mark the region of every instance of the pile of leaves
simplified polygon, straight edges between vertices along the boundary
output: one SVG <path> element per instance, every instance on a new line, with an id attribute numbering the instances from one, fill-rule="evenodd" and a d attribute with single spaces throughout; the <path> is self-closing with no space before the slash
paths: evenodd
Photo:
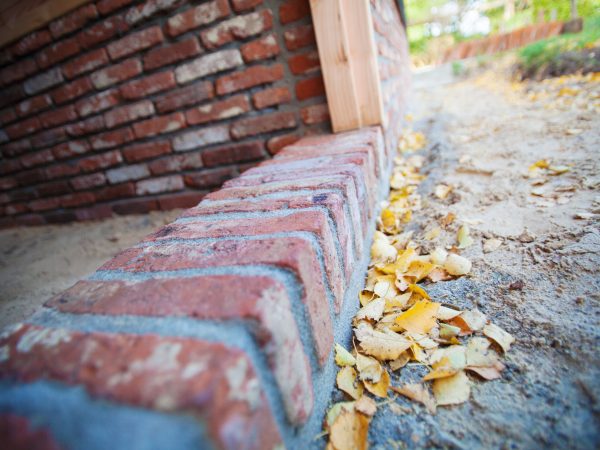
<path id="1" fill-rule="evenodd" d="M 420 172 L 423 158 L 415 154 L 396 158 L 389 198 L 382 210 L 371 249 L 371 258 L 364 290 L 358 295 L 361 307 L 353 319 L 354 334 L 351 350 L 336 343 L 337 387 L 348 399 L 331 405 L 325 420 L 325 432 L 329 434 L 328 450 L 364 449 L 368 448 L 368 431 L 370 420 L 377 412 L 378 404 L 375 399 L 386 399 L 392 391 L 424 406 L 433 415 L 437 407 L 463 403 L 469 399 L 472 379 L 489 380 L 500 378 L 504 367 L 500 356 L 508 350 L 514 339 L 510 334 L 490 322 L 485 315 L 477 310 L 461 310 L 453 305 L 437 302 L 427 292 L 425 282 L 433 283 L 468 275 L 471 270 L 471 262 L 459 254 L 462 248 L 468 247 L 473 241 L 466 226 L 459 228 L 456 246 L 435 249 L 427 254 L 421 254 L 419 246 L 412 239 L 412 232 L 404 231 L 406 224 L 410 222 L 413 212 L 421 208 L 421 198 L 415 190 L 424 177 Z M 425 365 L 429 371 L 420 381 L 392 386 L 390 371 L 401 372 L 406 365 Z M 406 136 L 400 143 L 400 149 L 406 152 L 425 146 L 424 135 Z M 449 189 L 438 188 L 435 196 L 448 196 Z"/>

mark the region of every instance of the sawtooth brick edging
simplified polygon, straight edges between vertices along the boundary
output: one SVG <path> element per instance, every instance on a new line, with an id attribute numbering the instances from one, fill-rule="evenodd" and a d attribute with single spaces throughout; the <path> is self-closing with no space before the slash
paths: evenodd
<path id="1" fill-rule="evenodd" d="M 6 330 L 0 338 L 0 419 L 13 415 L 23 421 L 32 420 L 47 433 L 36 437 L 66 448 L 105 448 L 92 431 L 102 428 L 116 413 L 132 432 L 159 424 L 174 432 L 170 448 L 209 448 L 238 449 L 313 448 L 336 379 L 332 344 L 349 340 L 351 318 L 358 307 L 357 297 L 363 283 L 378 204 L 387 189 L 390 163 L 380 128 L 369 128 L 349 133 L 304 138 L 282 149 L 273 159 L 251 169 L 209 195 L 174 221 L 107 262 L 95 274 L 54 297 L 27 322 Z M 114 449 L 127 448 L 127 437 L 117 430 L 110 447 Z M 152 448 L 152 434 L 139 436 L 139 448 Z M 54 410 L 48 410 L 45 400 L 64 398 Z"/>

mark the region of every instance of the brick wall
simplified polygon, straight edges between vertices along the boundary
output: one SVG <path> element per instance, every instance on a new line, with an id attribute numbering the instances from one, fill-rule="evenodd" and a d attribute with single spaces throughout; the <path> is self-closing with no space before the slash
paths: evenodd
<path id="1" fill-rule="evenodd" d="M 390 162 L 379 127 L 348 133 L 304 138 L 210 194 L 176 220 L 104 264 L 94 275 L 53 298 L 26 323 L 10 328 L 0 338 L 0 439 L 6 442 L 48 443 L 46 448 L 179 449 L 204 448 L 242 449 L 323 448 L 324 443 L 316 441 L 335 381 L 333 342 L 348 342 L 369 256 L 370 242 L 380 199 L 386 191 Z M 5 423 L 19 423 L 17 431 L 1 434 Z M 28 421 L 36 421 L 34 431 Z"/>
<path id="2" fill-rule="evenodd" d="M 98 0 L 80 7 L 0 50 L 0 225 L 52 223 L 99 218 L 117 214 L 192 206 L 211 190 L 302 136 L 329 130 L 329 121 L 310 15 L 308 0 L 209 0 L 203 1 L 165 0 Z"/>

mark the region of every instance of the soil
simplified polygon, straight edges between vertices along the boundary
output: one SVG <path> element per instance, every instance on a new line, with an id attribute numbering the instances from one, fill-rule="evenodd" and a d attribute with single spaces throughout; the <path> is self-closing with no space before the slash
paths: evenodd
<path id="1" fill-rule="evenodd" d="M 172 221 L 181 212 L 176 210 L 167 212 L 154 212 L 148 215 L 117 217 L 102 221 L 48 226 L 0 230 L 0 329 L 10 324 L 22 321 L 52 296 L 66 289 L 80 279 L 89 276 L 102 264 L 120 251 L 135 244 L 145 236 L 165 224 Z"/>
<path id="2" fill-rule="evenodd" d="M 598 151 L 600 147 L 599 82 L 587 83 L 581 80 L 514 86 L 501 69 L 450 82 L 447 66 L 418 79 L 414 101 L 415 127 L 428 137 L 428 148 L 422 153 L 426 158 L 426 180 L 420 185 L 424 208 L 412 218 L 416 236 L 437 225 L 448 212 L 456 214 L 456 221 L 432 243 L 421 239 L 423 246 L 456 245 L 456 231 L 461 224 L 469 224 L 475 244 L 461 252 L 473 262 L 472 276 L 426 286 L 433 299 L 480 311 L 517 338 L 504 360 L 507 366 L 500 381 L 474 382 L 470 401 L 460 406 L 438 408 L 437 415 L 430 415 L 421 406 L 399 397 L 383 403 L 370 426 L 369 439 L 373 449 L 436 448 L 534 449 L 545 448 L 591 449 L 600 447 L 600 288 L 600 230 L 600 179 Z M 567 165 L 571 170 L 558 176 L 546 176 L 547 183 L 534 186 L 527 167 L 544 158 L 554 165 Z M 392 386 L 416 381 L 428 371 L 416 364 L 402 370 L 401 380 L 394 373 Z M 432 195 L 439 182 L 453 187 L 452 193 L 443 201 Z M 494 237 L 503 243 L 494 252 L 483 253 L 483 242 Z M 565 98 L 563 88 L 579 89 L 577 96 Z"/>

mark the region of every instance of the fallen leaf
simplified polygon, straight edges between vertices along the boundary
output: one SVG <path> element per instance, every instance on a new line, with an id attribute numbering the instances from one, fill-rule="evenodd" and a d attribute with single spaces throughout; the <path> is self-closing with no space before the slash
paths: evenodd
<path id="1" fill-rule="evenodd" d="M 391 389 L 396 392 L 414 401 L 422 403 L 427 409 L 431 414 L 435 414 L 436 410 L 436 405 L 435 400 L 430 392 L 424 384 L 418 383 L 412 384 L 406 384 L 401 387 L 392 387 Z"/>
<path id="2" fill-rule="evenodd" d="M 453 223 L 456 217 L 457 216 L 453 213 L 450 212 L 440 220 L 440 225 L 445 228 L 446 228 L 451 224 Z"/>
<path id="3" fill-rule="evenodd" d="M 335 361 L 337 365 L 341 367 L 346 366 L 351 366 L 355 365 L 356 361 L 353 355 L 340 345 L 336 343 L 335 348 L 336 353 L 335 356 Z"/>
<path id="4" fill-rule="evenodd" d="M 493 252 L 499 248 L 501 246 L 502 242 L 501 240 L 493 238 L 486 240 L 483 245 L 483 252 L 485 253 L 489 253 Z"/>
<path id="5" fill-rule="evenodd" d="M 447 251 L 443 249 L 438 247 L 430 254 L 430 259 L 432 263 L 441 266 L 445 263 L 446 259 L 447 259 L 448 253 Z"/>
<path id="6" fill-rule="evenodd" d="M 442 339 L 448 340 L 459 335 L 461 329 L 458 327 L 443 323 L 439 323 L 440 328 L 439 337 Z"/>
<path id="7" fill-rule="evenodd" d="M 357 356 L 357 362 L 356 366 L 359 372 L 359 376 L 360 380 L 375 383 L 379 382 L 381 378 L 383 372 L 383 368 L 381 364 L 377 359 L 367 356 L 363 355 L 359 353 Z"/>
<path id="8" fill-rule="evenodd" d="M 452 279 L 452 276 L 445 271 L 444 269 L 437 267 L 432 270 L 427 276 L 428 279 L 432 282 L 446 281 Z"/>
<path id="9" fill-rule="evenodd" d="M 430 298 L 429 294 L 420 286 L 416 284 L 409 284 L 407 287 L 408 290 L 414 294 L 415 294 L 424 299 L 429 300 Z"/>
<path id="10" fill-rule="evenodd" d="M 338 388 L 352 397 L 352 398 L 357 399 L 361 396 L 363 392 L 363 388 L 362 384 L 357 379 L 357 373 L 354 367 L 346 366 L 339 370 L 336 379 Z"/>
<path id="11" fill-rule="evenodd" d="M 410 347 L 411 342 L 400 335 L 391 331 L 379 331 L 375 330 L 367 324 L 361 323 L 355 330 L 356 339 L 360 342 L 360 347 L 366 354 L 374 356 L 381 360 L 392 360 L 396 359 L 406 350 Z"/>
<path id="12" fill-rule="evenodd" d="M 440 320 L 446 321 L 450 320 L 459 315 L 463 313 L 463 311 L 454 309 L 442 305 L 441 304 L 436 313 L 436 317 Z"/>
<path id="13" fill-rule="evenodd" d="M 374 292 L 364 290 L 359 293 L 359 299 L 361 306 L 365 306 L 374 299 L 375 295 Z"/>
<path id="14" fill-rule="evenodd" d="M 430 229 L 424 234 L 424 238 L 427 240 L 431 240 L 430 241 L 437 238 L 441 234 L 441 230 L 440 227 L 435 227 Z"/>
<path id="15" fill-rule="evenodd" d="M 419 301 L 409 309 L 403 313 L 396 319 L 396 323 L 406 330 L 411 332 L 424 334 L 428 332 L 436 323 L 435 317 L 440 305 L 441 304 L 428 301 Z"/>
<path id="16" fill-rule="evenodd" d="M 391 245 L 387 239 L 384 234 L 383 238 L 375 238 L 371 248 L 371 260 L 373 264 L 392 262 L 396 259 L 397 255 L 397 251 L 395 247 Z"/>
<path id="17" fill-rule="evenodd" d="M 406 365 L 410 360 L 410 357 L 407 352 L 403 352 L 399 357 L 389 362 L 389 365 L 392 371 L 395 371 L 400 369 Z"/>
<path id="18" fill-rule="evenodd" d="M 397 224 L 396 223 L 396 217 L 392 211 L 386 208 L 382 210 L 380 217 L 384 230 L 392 234 L 396 229 Z"/>
<path id="19" fill-rule="evenodd" d="M 332 405 L 328 411 L 326 415 L 326 422 L 328 429 L 333 424 L 341 412 L 345 410 L 350 412 L 354 409 L 355 401 L 349 401 L 347 402 L 338 402 Z"/>
<path id="20" fill-rule="evenodd" d="M 477 374 L 482 378 L 489 381 L 501 378 L 501 371 L 494 367 L 467 367 L 466 369 Z"/>
<path id="21" fill-rule="evenodd" d="M 364 415 L 354 411 L 342 411 L 335 420 L 330 429 L 330 442 L 333 446 L 334 450 L 367 450 L 367 440 L 369 423 L 369 419 Z"/>
<path id="22" fill-rule="evenodd" d="M 433 381 L 433 392 L 437 406 L 461 404 L 465 402 L 469 399 L 470 393 L 470 381 L 464 371 L 459 371 L 454 375 L 449 377 L 437 379 Z"/>
<path id="23" fill-rule="evenodd" d="M 364 381 L 365 388 L 374 395 L 383 398 L 387 398 L 387 394 L 390 383 L 390 377 L 387 371 L 383 370 L 380 380 L 376 383 L 367 381 Z"/>
<path id="24" fill-rule="evenodd" d="M 367 319 L 378 321 L 382 317 L 384 310 L 386 302 L 384 298 L 376 298 L 366 305 L 359 309 L 356 315 L 356 320 Z"/>
<path id="25" fill-rule="evenodd" d="M 472 245 L 474 242 L 471 236 L 470 235 L 470 230 L 468 226 L 466 225 L 462 225 L 459 229 L 457 236 L 458 247 L 459 249 L 463 249 L 468 247 Z"/>
<path id="26" fill-rule="evenodd" d="M 371 417 L 376 413 L 377 409 L 377 405 L 374 400 L 367 396 L 363 395 L 359 400 L 355 402 L 354 406 L 355 410 L 369 417 Z"/>
<path id="27" fill-rule="evenodd" d="M 483 328 L 487 321 L 487 317 L 477 309 L 472 310 L 463 311 L 458 318 L 462 319 L 466 324 L 470 331 L 479 331 Z"/>
<path id="28" fill-rule="evenodd" d="M 498 326 L 494 324 L 487 324 L 483 329 L 483 334 L 498 344 L 502 349 L 505 353 L 509 350 L 510 346 L 515 340 L 513 336 Z"/>
<path id="29" fill-rule="evenodd" d="M 438 184 L 435 188 L 434 193 L 437 198 L 442 200 L 446 199 L 452 190 L 452 186 L 451 186 L 444 184 Z"/>
<path id="30" fill-rule="evenodd" d="M 468 259 L 456 254 L 452 253 L 448 255 L 443 267 L 448 273 L 452 275 L 457 276 L 465 275 L 470 272 L 472 265 Z"/>
<path id="31" fill-rule="evenodd" d="M 385 277 L 380 277 L 376 283 L 374 287 L 374 293 L 380 297 L 386 299 L 395 297 L 398 293 L 396 286 L 394 284 L 394 280 L 392 276 L 387 276 Z"/>

